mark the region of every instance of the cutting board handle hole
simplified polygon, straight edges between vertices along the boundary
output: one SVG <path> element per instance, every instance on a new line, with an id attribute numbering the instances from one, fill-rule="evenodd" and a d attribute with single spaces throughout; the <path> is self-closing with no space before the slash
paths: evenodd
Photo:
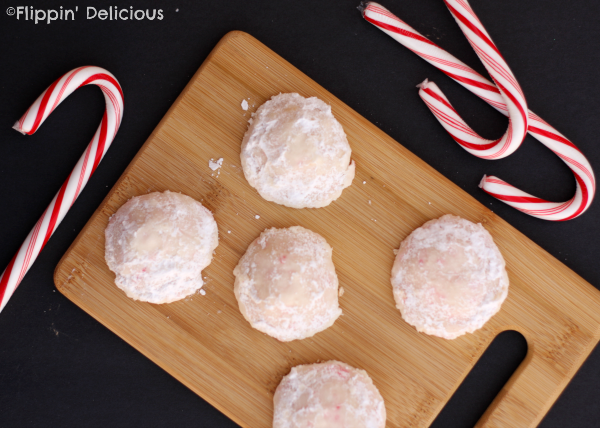
<path id="1" fill-rule="evenodd" d="M 510 378 L 525 358 L 528 348 L 526 339 L 520 332 L 509 330 L 501 333 L 493 340 L 430 427 L 433 428 L 473 427 L 481 417 Z M 452 425 L 448 425 L 448 421 L 452 421 Z M 444 421 L 443 427 L 440 421 Z"/>

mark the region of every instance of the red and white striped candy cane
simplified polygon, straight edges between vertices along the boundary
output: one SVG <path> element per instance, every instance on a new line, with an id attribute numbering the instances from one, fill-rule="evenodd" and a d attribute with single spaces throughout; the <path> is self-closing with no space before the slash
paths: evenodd
<path id="1" fill-rule="evenodd" d="M 47 90 L 42 93 L 13 128 L 24 134 L 32 135 L 56 107 L 74 91 L 80 87 L 90 84 L 99 86 L 105 97 L 106 109 L 99 127 L 88 147 L 63 185 L 9 264 L 0 278 L 0 312 L 5 307 L 9 299 L 84 187 L 102 159 L 116 135 L 122 119 L 124 104 L 123 94 L 120 85 L 112 74 L 102 68 L 91 66 L 86 66 L 70 71 L 52 84 Z"/>
<path id="2" fill-rule="evenodd" d="M 446 4 L 455 18 L 463 32 L 490 74 L 497 86 L 491 86 L 498 92 L 498 88 L 509 117 L 508 131 L 499 139 L 493 141 L 482 138 L 464 122 L 437 86 L 426 80 L 420 87 L 419 94 L 443 126 L 460 145 L 471 154 L 486 159 L 500 159 L 512 154 L 521 144 L 527 133 L 528 121 L 526 100 L 520 87 L 512 72 L 483 26 L 465 0 L 447 0 Z M 386 9 L 375 3 L 369 3 L 363 12 L 365 19 L 396 39 L 409 39 L 404 44 L 430 62 L 444 64 L 448 61 L 444 56 L 445 52 L 394 16 Z M 453 73 L 458 79 L 465 78 L 462 62 L 458 67 L 447 63 L 448 72 Z"/>
<path id="3" fill-rule="evenodd" d="M 595 192 L 595 177 L 589 162 L 577 147 L 564 136 L 534 113 L 527 111 L 528 123 L 527 130 L 530 134 L 560 157 L 574 173 L 577 187 L 575 196 L 567 202 L 550 202 L 533 196 L 516 188 L 496 177 L 484 176 L 480 184 L 481 188 L 492 196 L 525 213 L 546 220 L 560 221 L 572 219 L 584 213 L 592 202 Z M 505 115 L 509 116 L 509 122 L 516 118 L 505 93 L 491 82 L 471 68 L 436 45 L 377 3 L 369 3 L 361 7 L 363 17 L 406 47 L 445 73 L 450 77 Z M 421 84 L 419 93 L 426 103 L 442 124 L 460 144 L 472 131 L 462 120 L 435 84 L 426 80 Z M 490 73 L 495 78 L 484 58 L 488 58 L 485 46 L 493 50 L 485 39 L 492 42 L 466 0 L 445 0 L 446 4 Z M 478 41 L 485 40 L 484 47 L 478 47 Z"/>

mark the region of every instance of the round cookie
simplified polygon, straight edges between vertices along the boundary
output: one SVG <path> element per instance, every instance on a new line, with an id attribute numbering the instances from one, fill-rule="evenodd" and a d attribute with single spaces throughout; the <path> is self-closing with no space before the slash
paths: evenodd
<path id="1" fill-rule="evenodd" d="M 289 374 L 282 379 L 274 394 L 274 415 L 273 428 L 302 428 L 306 427 L 323 428 L 384 428 L 386 423 L 386 411 L 383 399 L 367 372 L 337 361 L 329 361 L 321 364 L 300 365 L 293 368 Z"/>
<path id="2" fill-rule="evenodd" d="M 402 242 L 394 262 L 391 281 L 397 306 L 406 322 L 416 327 L 418 331 L 448 339 L 453 339 L 466 333 L 471 333 L 480 328 L 499 310 L 508 293 L 509 282 L 504 259 L 489 233 L 482 226 L 453 215 L 445 215 L 438 219 L 429 221 L 414 231 Z"/>
<path id="3" fill-rule="evenodd" d="M 152 303 L 169 303 L 184 298 L 201 288 L 203 284 L 201 271 L 211 263 L 213 252 L 218 244 L 218 229 L 212 213 L 192 198 L 181 194 L 167 191 L 163 193 L 156 192 L 130 199 L 110 218 L 108 226 L 105 231 L 105 258 L 109 268 L 116 274 L 115 284 L 131 298 Z"/>
<path id="4" fill-rule="evenodd" d="M 331 326 L 342 312 L 338 304 L 338 280 L 332 260 L 332 249 L 323 237 L 302 227 L 296 226 L 285 229 L 268 228 L 252 242 L 234 270 L 235 279 L 234 290 L 242 315 L 249 321 L 252 327 L 281 341 L 288 341 L 307 338 Z"/>
<path id="5" fill-rule="evenodd" d="M 317 208 L 327 206 L 341 195 L 343 189 L 350 186 L 355 174 L 355 163 L 350 161 L 351 150 L 343 129 L 331 112 L 331 107 L 316 97 L 304 98 L 296 93 L 289 93 L 274 96 L 258 108 L 249 121 L 250 125 L 244 136 L 241 149 L 241 161 L 245 177 L 264 199 L 293 208 Z"/>

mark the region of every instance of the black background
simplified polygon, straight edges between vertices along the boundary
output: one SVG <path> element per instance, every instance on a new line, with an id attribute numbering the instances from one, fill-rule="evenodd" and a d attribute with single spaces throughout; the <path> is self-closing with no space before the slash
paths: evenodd
<path id="1" fill-rule="evenodd" d="M 129 2 L 118 7 L 163 8 L 163 21 L 114 21 L 86 20 L 85 7 L 106 8 L 114 3 L 91 0 L 87 3 L 32 0 L 29 5 L 42 9 L 80 7 L 75 20 L 33 24 L 7 15 L 6 8 L 22 5 L 3 0 L 0 10 L 0 269 L 4 268 L 69 173 L 96 130 L 105 105 L 99 89 L 87 86 L 73 93 L 32 136 L 22 136 L 10 127 L 49 84 L 66 72 L 81 65 L 95 65 L 106 68 L 119 79 L 125 94 L 125 115 L 120 131 L 102 163 L 0 316 L 0 425 L 8 427 L 43 426 L 158 426 L 230 427 L 237 426 L 61 295 L 52 282 L 56 264 L 164 114 L 221 37 L 231 30 L 243 30 L 253 35 L 517 228 L 596 287 L 600 286 L 600 205 L 596 203 L 580 218 L 564 223 L 547 222 L 527 216 L 490 198 L 476 187 L 483 174 L 494 174 L 535 195 L 553 200 L 569 200 L 575 188 L 571 172 L 559 159 L 530 136 L 510 158 L 486 162 L 468 154 L 452 141 L 418 97 L 415 85 L 427 78 L 436 81 L 468 123 L 485 137 L 496 138 L 506 130 L 506 119 L 453 81 L 361 18 L 356 8 L 359 0 L 195 1 Z M 530 108 L 575 142 L 599 172 L 600 89 L 597 78 L 600 61 L 600 3 L 595 0 L 472 0 L 471 4 L 516 75 L 526 95 Z M 466 427 L 474 424 L 526 353 L 526 342 L 515 332 L 500 334 L 433 425 L 437 427 Z M 485 70 L 441 0 L 386 0 L 383 4 L 402 19 L 483 74 Z M 600 353 L 595 350 L 542 422 L 541 427 L 600 427 Z"/>

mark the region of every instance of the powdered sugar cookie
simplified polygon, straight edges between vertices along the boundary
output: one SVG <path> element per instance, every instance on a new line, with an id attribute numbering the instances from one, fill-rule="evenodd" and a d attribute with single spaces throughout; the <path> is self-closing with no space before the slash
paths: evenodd
<path id="1" fill-rule="evenodd" d="M 235 280 L 234 291 L 242 314 L 254 328 L 282 341 L 288 341 L 307 338 L 331 326 L 342 312 L 338 304 L 338 280 L 332 260 L 332 249 L 320 235 L 304 228 L 296 226 L 285 229 L 269 228 L 252 242 L 234 270 Z"/>
<path id="2" fill-rule="evenodd" d="M 274 415 L 273 428 L 384 428 L 386 423 L 386 411 L 383 399 L 368 374 L 364 371 L 337 361 L 330 361 L 322 364 L 302 365 L 292 368 L 291 372 L 282 379 L 274 394 Z"/>
<path id="3" fill-rule="evenodd" d="M 504 259 L 489 233 L 482 226 L 453 215 L 445 215 L 438 219 L 429 221 L 414 231 L 402 242 L 394 263 L 391 282 L 393 286 L 395 301 L 405 321 L 416 327 L 418 331 L 448 339 L 453 339 L 466 333 L 470 333 L 482 327 L 500 308 L 507 295 L 509 283 Z"/>
<path id="4" fill-rule="evenodd" d="M 350 186 L 355 174 L 355 164 L 350 161 L 351 150 L 342 127 L 332 114 L 330 106 L 315 97 L 305 98 L 295 93 L 275 95 L 260 107 L 249 121 L 250 125 L 244 137 L 241 150 L 241 161 L 245 177 L 264 199 L 293 208 L 317 208 L 327 206 L 341 195 L 343 189 Z"/>
<path id="5" fill-rule="evenodd" d="M 191 197 L 167 191 L 163 193 L 156 192 L 130 199 L 111 217 L 105 232 L 105 258 L 109 268 L 116 274 L 115 284 L 131 298 L 152 303 L 168 303 L 179 300 L 201 288 L 203 284 L 201 271 L 211 263 L 213 251 L 218 246 L 218 229 L 212 213 Z"/>

